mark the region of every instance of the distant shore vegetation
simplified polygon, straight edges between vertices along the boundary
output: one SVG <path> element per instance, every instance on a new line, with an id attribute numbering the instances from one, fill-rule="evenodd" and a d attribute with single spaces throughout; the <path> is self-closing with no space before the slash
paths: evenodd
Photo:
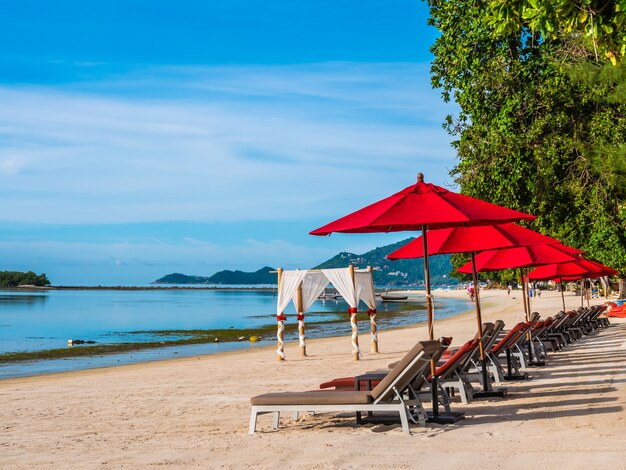
<path id="1" fill-rule="evenodd" d="M 26 272 L 10 271 L 0 271 L 0 287 L 38 286 L 39 287 L 49 286 L 50 282 L 45 273 L 38 275 L 31 271 Z"/>

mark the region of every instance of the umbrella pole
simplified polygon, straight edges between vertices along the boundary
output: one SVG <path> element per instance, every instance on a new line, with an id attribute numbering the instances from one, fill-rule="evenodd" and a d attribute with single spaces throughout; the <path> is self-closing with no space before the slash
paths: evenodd
<path id="1" fill-rule="evenodd" d="M 424 257 L 424 278 L 426 293 L 427 319 L 429 341 L 434 339 L 433 320 L 433 310 L 430 286 L 429 259 L 428 253 L 427 230 L 427 225 L 422 225 L 422 234 Z M 433 417 L 439 415 L 438 404 L 438 396 L 437 385 L 436 366 L 435 361 L 431 359 L 431 378 L 432 406 Z"/>
<path id="2" fill-rule="evenodd" d="M 471 252 L 472 272 L 475 297 L 475 307 L 478 331 L 480 358 L 482 371 L 482 380 L 483 390 L 474 393 L 472 398 L 503 397 L 506 393 L 506 389 L 493 390 L 491 386 L 491 381 L 488 373 L 488 369 L 483 341 L 482 314 L 481 316 L 479 287 L 478 283 L 475 258 L 475 252 Z"/>
<path id="3" fill-rule="evenodd" d="M 521 281 L 522 294 L 523 306 L 526 321 L 528 321 L 529 317 L 527 304 L 526 299 L 526 290 L 524 278 L 523 268 L 520 268 L 519 273 Z"/>
<path id="4" fill-rule="evenodd" d="M 580 284 L 580 293 L 581 303 L 581 307 L 584 307 L 584 279 L 581 279 Z"/>
<path id="5" fill-rule="evenodd" d="M 559 283 L 561 294 L 563 307 L 563 311 L 564 313 L 566 312 L 566 308 L 565 304 L 564 295 L 563 280 L 561 275 L 560 278 L 560 285 Z"/>
<path id="6" fill-rule="evenodd" d="M 482 366 L 483 388 L 484 392 L 490 390 L 490 382 L 488 376 L 483 340 L 482 318 L 480 306 L 480 298 L 478 286 L 475 257 L 475 252 L 471 252 L 472 271 L 474 291 L 475 293 L 475 309 L 477 322 L 479 345 L 480 358 Z"/>
<path id="7" fill-rule="evenodd" d="M 539 365 L 539 362 L 535 362 L 533 358 L 533 335 L 530 329 L 529 329 L 525 339 L 528 341 L 528 361 L 529 365 Z M 528 307 L 526 311 L 526 322 L 530 323 L 531 310 L 530 303 L 530 285 L 525 281 L 524 293 L 526 294 L 526 300 Z M 528 271 L 524 272 L 528 278 Z"/>
<path id="8" fill-rule="evenodd" d="M 434 360 L 431 360 L 431 387 L 432 413 L 428 418 L 428 422 L 443 424 L 453 424 L 459 420 L 464 418 L 464 412 L 449 412 L 439 413 L 439 406 L 438 383 L 438 378 L 436 374 L 436 365 Z M 433 329 L 434 317 L 433 303 L 431 293 L 428 253 L 427 232 L 427 225 L 422 225 L 422 235 L 424 255 L 424 268 L 428 326 L 429 339 L 434 340 L 434 333 Z"/>

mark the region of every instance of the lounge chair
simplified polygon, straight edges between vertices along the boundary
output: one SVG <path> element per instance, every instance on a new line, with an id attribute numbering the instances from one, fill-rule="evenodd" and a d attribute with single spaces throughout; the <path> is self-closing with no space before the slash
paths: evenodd
<path id="1" fill-rule="evenodd" d="M 416 378 L 423 376 L 430 365 L 429 361 L 443 349 L 439 341 L 423 341 L 417 343 L 406 355 L 372 391 L 339 391 L 328 393 L 322 391 L 270 393 L 251 397 L 251 413 L 249 429 L 250 435 L 255 432 L 258 414 L 273 413 L 273 428 L 278 428 L 281 412 L 297 413 L 302 412 L 387 412 L 398 413 L 403 431 L 409 433 L 409 420 L 424 425 L 426 421 L 425 411 L 414 389 Z"/>

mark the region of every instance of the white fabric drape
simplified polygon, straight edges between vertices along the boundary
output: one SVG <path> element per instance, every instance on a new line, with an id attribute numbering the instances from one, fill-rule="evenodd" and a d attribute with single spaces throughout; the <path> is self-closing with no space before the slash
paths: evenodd
<path id="1" fill-rule="evenodd" d="M 305 313 L 315 301 L 325 288 L 329 282 L 325 275 L 321 272 L 307 272 L 302 281 L 302 312 L 297 313 Z M 297 306 L 297 290 L 292 297 L 295 305 Z"/>
<path id="2" fill-rule="evenodd" d="M 278 293 L 277 306 L 277 315 L 282 314 L 289 303 L 296 293 L 298 287 L 308 272 L 304 270 L 292 270 L 290 271 L 283 271 L 281 282 L 281 286 Z"/>
<path id="3" fill-rule="evenodd" d="M 349 269 L 343 268 L 339 268 L 337 269 L 321 269 L 322 272 L 337 290 L 351 308 L 358 308 L 358 300 L 355 288 Z"/>
<path id="4" fill-rule="evenodd" d="M 280 288 L 278 292 L 277 307 L 277 354 L 284 360 L 286 357 L 284 350 L 284 321 L 282 315 L 297 289 L 308 271 L 294 270 L 296 271 L 283 271 L 280 284 Z"/>
<path id="5" fill-rule="evenodd" d="M 328 284 L 328 279 L 320 272 L 307 272 L 301 282 L 302 302 L 302 310 L 297 312 L 298 318 L 299 345 L 302 349 L 306 347 L 304 316 L 304 312 L 312 305 L 320 294 Z M 297 288 L 293 293 L 292 298 L 297 311 L 298 309 L 298 292 Z"/>
<path id="6" fill-rule="evenodd" d="M 372 348 L 372 352 L 378 353 L 378 341 L 376 317 L 376 302 L 373 281 L 372 272 L 368 270 L 369 271 L 355 271 L 355 281 L 357 298 L 364 301 L 369 308 L 368 312 L 370 319 L 370 324 Z"/>
<path id="7" fill-rule="evenodd" d="M 350 318 L 352 334 L 351 336 L 352 350 L 355 360 L 358 360 L 361 356 L 358 340 L 358 331 L 356 310 L 358 306 L 359 299 L 358 299 L 355 286 L 349 269 L 343 269 L 321 269 L 322 272 L 337 290 L 351 308 Z"/>
<path id="8" fill-rule="evenodd" d="M 372 273 L 369 271 L 356 271 L 355 274 L 356 292 L 357 298 L 364 301 L 368 308 L 372 309 L 376 309 L 376 303 L 374 289 L 373 290 Z"/>

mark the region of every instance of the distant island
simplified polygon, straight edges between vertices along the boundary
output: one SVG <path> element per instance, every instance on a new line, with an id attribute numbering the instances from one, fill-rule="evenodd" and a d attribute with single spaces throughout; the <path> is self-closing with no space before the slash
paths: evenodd
<path id="1" fill-rule="evenodd" d="M 251 285 L 276 284 L 276 273 L 270 273 L 276 269 L 266 266 L 254 272 L 245 272 L 238 270 L 233 271 L 229 270 L 224 270 L 216 273 L 208 277 L 189 275 L 178 273 L 169 274 L 153 282 L 153 284 L 202 284 L 221 285 L 225 284 L 236 285 Z"/>
<path id="2" fill-rule="evenodd" d="M 412 286 L 424 284 L 423 263 L 421 259 L 415 259 L 391 261 L 385 257 L 389 254 L 414 239 L 410 238 L 397 243 L 380 247 L 360 255 L 347 252 L 342 252 L 314 268 L 325 269 L 345 267 L 351 264 L 360 268 L 371 266 L 375 268 L 374 279 L 376 284 L 380 286 Z M 184 285 L 188 284 L 231 285 L 259 285 L 276 284 L 276 277 L 275 268 L 266 266 L 255 272 L 251 272 L 224 270 L 207 277 L 194 275 L 187 275 L 180 273 L 172 273 L 158 279 L 152 284 L 175 284 Z M 430 257 L 431 281 L 434 284 L 456 283 L 457 281 L 449 277 L 452 267 L 449 254 Z"/>
<path id="3" fill-rule="evenodd" d="M 31 271 L 26 272 L 8 271 L 0 271 L 0 287 L 10 287 L 29 286 L 44 287 L 50 285 L 50 281 L 46 277 L 45 273 L 38 275 Z"/>

